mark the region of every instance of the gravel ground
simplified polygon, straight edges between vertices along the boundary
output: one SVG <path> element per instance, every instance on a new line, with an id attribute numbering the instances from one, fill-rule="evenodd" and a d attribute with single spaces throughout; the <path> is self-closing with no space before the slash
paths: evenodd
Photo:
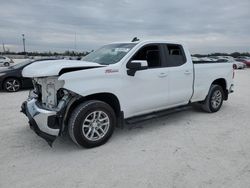
<path id="1" fill-rule="evenodd" d="M 0 187 L 54 187 L 130 187 L 178 187 L 182 188 L 209 187 L 227 187 L 244 188 L 250 186 L 250 123 L 250 69 L 237 71 L 235 81 L 235 91 L 219 112 L 210 114 L 190 109 L 161 118 L 148 121 L 139 124 L 127 125 L 123 130 L 117 129 L 108 143 L 100 147 L 92 149 L 82 149 L 73 144 L 68 137 L 57 138 L 52 149 L 28 127 L 28 122 L 25 116 L 19 113 L 21 102 L 25 100 L 28 92 L 24 91 L 16 93 L 0 93 L 0 170 Z"/>

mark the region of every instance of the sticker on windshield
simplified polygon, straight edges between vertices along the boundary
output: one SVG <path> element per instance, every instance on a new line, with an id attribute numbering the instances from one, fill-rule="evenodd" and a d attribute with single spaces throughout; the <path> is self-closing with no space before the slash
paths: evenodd
<path id="1" fill-rule="evenodd" d="M 130 49 L 131 48 L 115 48 L 115 52 L 128 52 Z"/>

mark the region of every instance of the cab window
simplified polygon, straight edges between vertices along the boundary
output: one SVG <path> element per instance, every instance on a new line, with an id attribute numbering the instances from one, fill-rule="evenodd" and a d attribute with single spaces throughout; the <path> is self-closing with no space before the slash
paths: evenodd
<path id="1" fill-rule="evenodd" d="M 158 45 L 148 45 L 146 46 L 141 48 L 135 55 L 131 60 L 146 60 L 148 63 L 148 68 L 154 68 L 161 67 L 161 63 L 160 50 Z"/>
<path id="2" fill-rule="evenodd" d="M 166 45 L 165 45 L 166 59 L 167 63 L 166 61 L 166 66 L 168 67 L 172 67 L 179 66 L 183 65 L 186 61 L 185 55 L 181 46 L 180 45 L 168 44 Z"/>

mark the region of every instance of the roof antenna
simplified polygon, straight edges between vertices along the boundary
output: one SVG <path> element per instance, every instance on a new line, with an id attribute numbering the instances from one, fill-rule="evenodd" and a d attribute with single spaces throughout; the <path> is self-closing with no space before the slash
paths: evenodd
<path id="1" fill-rule="evenodd" d="M 134 37 L 131 42 L 136 42 L 140 40 L 141 39 L 139 39 L 136 37 Z"/>

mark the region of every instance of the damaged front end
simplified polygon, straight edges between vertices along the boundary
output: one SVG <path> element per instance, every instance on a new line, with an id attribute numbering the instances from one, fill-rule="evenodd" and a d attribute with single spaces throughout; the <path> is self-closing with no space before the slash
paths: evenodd
<path id="1" fill-rule="evenodd" d="M 63 118 L 66 110 L 67 105 L 72 98 L 73 98 L 75 94 L 65 89 L 63 89 L 64 81 L 58 80 L 58 77 L 44 77 L 42 78 L 34 78 L 33 81 L 34 86 L 34 90 L 30 91 L 28 99 L 24 101 L 21 107 L 21 111 L 28 117 L 30 126 L 36 133 L 39 136 L 45 139 L 51 147 L 55 139 L 60 136 L 65 127 Z"/>

